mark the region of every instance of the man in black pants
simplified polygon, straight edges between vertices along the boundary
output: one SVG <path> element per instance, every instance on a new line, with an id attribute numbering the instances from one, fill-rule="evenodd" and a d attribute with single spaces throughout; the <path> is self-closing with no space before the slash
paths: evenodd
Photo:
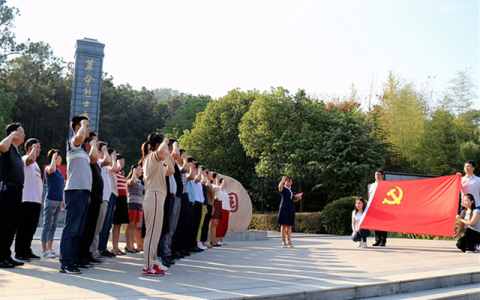
<path id="1" fill-rule="evenodd" d="M 29 261 L 32 259 L 39 259 L 41 258 L 32 252 L 31 245 L 38 223 L 40 214 L 42 198 L 43 187 L 41 170 L 36 161 L 36 160 L 40 153 L 41 149 L 40 142 L 34 138 L 30 138 L 25 144 L 25 149 L 27 150 L 27 154 L 22 157 L 24 164 L 24 171 L 25 179 L 19 218 L 15 241 L 15 258 L 22 261 Z"/>
<path id="2" fill-rule="evenodd" d="M 193 212 L 192 217 L 193 223 L 189 231 L 188 244 L 189 248 L 189 252 L 202 252 L 203 250 L 198 247 L 197 242 L 197 236 L 200 224 L 202 213 L 203 201 L 200 200 L 200 195 L 197 195 L 196 186 L 201 180 L 202 176 L 199 167 L 200 166 L 193 158 L 189 158 L 188 161 L 191 162 L 191 170 L 188 177 L 187 185 L 189 192 L 189 196 Z M 195 176 L 192 180 L 192 176 Z"/>
<path id="3" fill-rule="evenodd" d="M 189 170 L 189 163 L 187 162 L 186 151 L 183 149 L 179 149 L 179 155 L 176 159 L 176 161 L 174 177 L 177 183 L 177 191 L 175 197 L 180 197 L 176 201 L 181 200 L 180 208 L 180 212 L 175 232 L 172 238 L 171 250 L 172 258 L 177 259 L 183 258 L 190 255 L 188 251 L 187 244 L 188 229 L 192 226 L 192 217 L 191 206 L 188 199 L 187 178 L 186 174 Z"/>
<path id="4" fill-rule="evenodd" d="M 375 233 L 375 243 L 371 245 L 374 246 L 386 246 L 388 232 L 384 231 L 380 231 L 376 230 Z M 381 170 L 377 170 L 375 173 L 375 183 L 369 185 L 368 189 L 369 197 L 369 199 L 371 195 L 376 188 L 377 185 L 379 181 L 382 181 L 384 176 L 384 172 Z"/>
<path id="5" fill-rule="evenodd" d="M 13 268 L 24 263 L 16 261 L 11 257 L 11 252 L 10 248 L 13 242 L 14 236 L 17 229 L 20 208 L 22 201 L 22 193 L 24 181 L 24 165 L 17 147 L 23 143 L 25 136 L 24 130 L 19 123 L 11 123 L 6 128 L 7 137 L 0 142 L 0 217 L 0 268 Z"/>
<path id="6" fill-rule="evenodd" d="M 77 264 L 78 268 L 83 269 L 87 269 L 94 266 L 89 261 L 91 254 L 89 251 L 91 245 L 94 238 L 97 221 L 99 214 L 101 205 L 103 201 L 102 199 L 103 193 L 103 181 L 101 173 L 101 168 L 98 162 L 98 140 L 95 132 L 90 132 L 89 136 L 85 141 L 85 150 L 89 153 L 90 159 L 90 165 L 92 172 L 92 189 L 90 193 L 90 197 L 84 229 L 79 239 L 77 249 L 77 255 L 78 259 Z"/>

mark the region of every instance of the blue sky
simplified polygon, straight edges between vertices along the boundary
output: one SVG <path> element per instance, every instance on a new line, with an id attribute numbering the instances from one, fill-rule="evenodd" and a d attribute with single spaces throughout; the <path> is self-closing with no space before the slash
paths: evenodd
<path id="1" fill-rule="evenodd" d="M 405 80 L 414 81 L 419 84 L 426 84 L 440 95 L 448 81 L 458 71 L 468 68 L 479 93 L 479 1 L 395 0 L 383 1 L 375 0 L 271 1 L 259 0 L 227 1 L 126 1 L 100 0 L 96 1 L 10 0 L 7 5 L 18 7 L 22 15 L 15 20 L 17 40 L 45 41 L 51 45 L 56 55 L 73 62 L 75 41 L 84 37 L 95 38 L 105 44 L 104 71 L 113 76 L 115 84 L 130 83 L 136 90 L 144 86 L 148 88 L 167 87 L 194 94 L 206 94 L 219 98 L 233 88 L 266 90 L 273 86 L 283 86 L 292 91 L 302 88 L 311 94 L 327 94 L 346 95 L 353 81 L 363 99 L 369 96 L 371 83 L 378 94 L 390 69 Z M 480 108 L 478 97 L 474 107 Z"/>

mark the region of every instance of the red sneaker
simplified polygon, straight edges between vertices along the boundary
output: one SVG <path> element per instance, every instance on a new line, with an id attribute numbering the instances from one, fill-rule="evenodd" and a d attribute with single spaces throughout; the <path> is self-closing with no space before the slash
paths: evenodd
<path id="1" fill-rule="evenodd" d="M 159 277 L 164 275 L 164 271 L 158 269 L 158 267 L 156 268 L 155 264 L 153 267 L 147 268 L 144 267 L 142 271 L 142 276 L 155 276 Z"/>
<path id="2" fill-rule="evenodd" d="M 158 266 L 160 265 L 155 264 L 152 266 L 152 270 L 153 269 L 157 272 L 155 273 L 159 273 L 163 275 L 165 274 L 165 270 L 162 269 Z M 163 265 L 162 266 L 163 268 Z"/>

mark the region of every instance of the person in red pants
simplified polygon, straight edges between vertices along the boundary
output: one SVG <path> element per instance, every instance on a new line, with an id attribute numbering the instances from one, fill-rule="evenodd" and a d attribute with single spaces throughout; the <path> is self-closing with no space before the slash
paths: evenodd
<path id="1" fill-rule="evenodd" d="M 226 187 L 226 180 L 224 177 L 220 178 L 220 175 L 217 175 L 217 179 L 219 188 L 219 192 L 217 194 L 217 199 L 221 201 L 222 205 L 222 218 L 218 222 L 218 224 L 216 228 L 216 232 L 217 244 L 222 245 L 228 245 L 228 243 L 224 242 L 223 239 L 225 237 L 228 230 L 229 216 L 231 210 L 230 201 Z"/>

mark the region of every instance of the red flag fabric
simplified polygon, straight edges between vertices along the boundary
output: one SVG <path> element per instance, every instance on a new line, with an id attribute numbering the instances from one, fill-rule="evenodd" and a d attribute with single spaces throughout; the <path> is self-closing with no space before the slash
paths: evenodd
<path id="1" fill-rule="evenodd" d="M 445 236 L 454 236 L 456 217 L 458 210 L 459 196 L 461 181 L 461 174 L 455 175 L 427 179 L 396 181 L 379 181 L 371 199 L 370 199 L 360 224 L 360 229 L 366 229 L 405 233 Z"/>

